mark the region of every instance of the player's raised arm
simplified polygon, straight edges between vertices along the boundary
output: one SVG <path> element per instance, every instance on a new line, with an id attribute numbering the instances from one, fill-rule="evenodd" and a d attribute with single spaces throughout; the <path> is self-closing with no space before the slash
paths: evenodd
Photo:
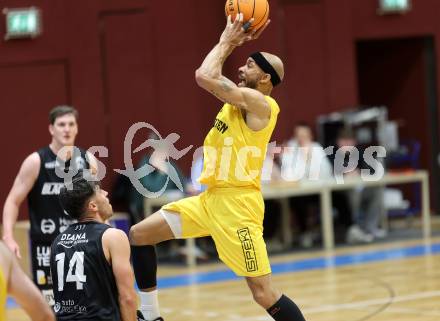
<path id="1" fill-rule="evenodd" d="M 226 27 L 220 38 L 219 42 L 206 57 L 202 64 L 197 70 L 195 75 L 198 85 L 214 95 L 222 101 L 247 110 L 262 118 L 270 117 L 270 109 L 268 104 L 264 98 L 263 94 L 251 88 L 241 88 L 221 74 L 223 66 L 226 59 L 236 47 L 246 42 L 257 38 L 269 23 L 269 21 L 258 31 L 245 32 L 247 26 L 252 23 L 252 20 L 246 23 L 243 20 L 243 15 L 239 14 L 233 23 L 230 16 L 228 16 Z"/>

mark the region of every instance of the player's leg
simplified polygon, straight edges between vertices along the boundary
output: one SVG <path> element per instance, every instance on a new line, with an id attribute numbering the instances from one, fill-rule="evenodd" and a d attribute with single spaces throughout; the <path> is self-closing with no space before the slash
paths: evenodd
<path id="1" fill-rule="evenodd" d="M 264 241 L 262 235 L 262 231 L 261 227 L 250 224 L 248 226 L 238 229 L 236 233 L 238 242 L 231 242 L 233 239 L 231 234 L 227 241 L 216 233 L 215 240 L 220 257 L 238 276 L 245 276 L 249 287 L 252 293 L 254 300 L 268 312 L 274 320 L 279 321 L 306 321 L 305 320 L 297 305 L 279 291 L 273 287 L 271 279 L 270 266 Z"/>
<path id="2" fill-rule="evenodd" d="M 221 260 L 239 276 L 245 276 L 255 301 L 269 312 L 274 320 L 281 321 L 305 321 L 298 307 L 289 299 L 273 288 L 271 280 L 271 270 L 263 235 L 263 222 L 264 204 L 260 193 L 252 192 L 247 193 L 242 191 L 239 195 L 233 194 L 227 196 L 223 194 L 215 195 L 210 198 L 210 210 L 214 209 L 210 216 L 210 230 Z"/>
<path id="3" fill-rule="evenodd" d="M 203 214 L 200 197 L 198 196 L 184 199 L 167 205 L 157 212 L 135 225 L 130 230 L 130 242 L 132 246 L 132 254 L 134 271 L 137 284 L 140 290 L 141 305 L 140 309 L 143 315 L 145 320 L 162 320 L 160 317 L 157 293 L 157 280 L 156 276 L 157 270 L 157 263 L 154 245 L 166 240 L 203 236 L 207 235 L 205 227 L 197 222 L 204 222 L 198 216 Z"/>
<path id="4" fill-rule="evenodd" d="M 161 320 L 158 301 L 157 286 L 157 262 L 155 245 L 163 241 L 176 238 L 171 227 L 166 219 L 165 215 L 171 215 L 175 216 L 176 220 L 180 220 L 178 213 L 174 213 L 168 212 L 164 215 L 164 210 L 160 210 L 130 228 L 130 240 L 132 252 L 133 267 L 137 284 L 140 291 L 140 310 L 145 320 Z"/>
<path id="5" fill-rule="evenodd" d="M 163 214 L 163 210 L 160 210 L 149 216 L 140 222 L 132 226 L 129 233 L 131 245 L 141 246 L 150 245 L 154 245 L 167 240 L 174 239 L 175 237 L 171 228 Z M 180 213 L 173 213 L 178 217 Z"/>
<path id="6" fill-rule="evenodd" d="M 267 275 L 254 277 L 246 277 L 246 281 L 252 293 L 254 300 L 268 312 L 275 321 L 305 321 L 304 317 L 296 304 L 286 296 L 272 286 L 271 274 Z"/>

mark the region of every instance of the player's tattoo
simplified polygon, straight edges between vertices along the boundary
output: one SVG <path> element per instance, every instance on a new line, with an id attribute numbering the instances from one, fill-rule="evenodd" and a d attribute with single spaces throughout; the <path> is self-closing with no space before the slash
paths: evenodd
<path id="1" fill-rule="evenodd" d="M 232 89 L 229 83 L 225 81 L 224 80 L 221 84 L 222 89 L 226 92 L 230 92 Z"/>
<path id="2" fill-rule="evenodd" d="M 212 90 L 210 90 L 211 94 L 212 94 L 221 100 L 224 101 L 224 100 L 216 91 Z"/>
<path id="3" fill-rule="evenodd" d="M 226 103 L 230 103 L 229 104 L 231 103 L 228 101 L 223 97 L 215 91 L 214 90 L 210 90 L 211 94 L 212 94 L 220 100 Z"/>

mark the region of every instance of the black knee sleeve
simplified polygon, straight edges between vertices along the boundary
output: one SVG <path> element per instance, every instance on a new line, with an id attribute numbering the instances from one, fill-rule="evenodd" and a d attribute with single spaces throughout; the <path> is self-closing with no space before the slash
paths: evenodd
<path id="1" fill-rule="evenodd" d="M 155 287 L 157 286 L 157 263 L 155 247 L 151 245 L 147 245 L 143 246 L 131 246 L 133 266 L 135 276 L 137 284 L 139 289 L 145 289 Z"/>
<path id="2" fill-rule="evenodd" d="M 275 321 L 305 321 L 304 317 L 299 309 L 296 304 L 287 297 L 282 295 L 280 299 L 271 307 L 267 311 Z"/>

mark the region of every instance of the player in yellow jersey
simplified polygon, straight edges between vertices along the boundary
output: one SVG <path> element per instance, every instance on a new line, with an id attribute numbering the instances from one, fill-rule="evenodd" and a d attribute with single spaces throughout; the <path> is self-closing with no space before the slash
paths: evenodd
<path id="1" fill-rule="evenodd" d="M 233 23 L 230 16 L 218 44 L 212 49 L 196 72 L 196 80 L 199 86 L 208 91 L 225 103 L 215 119 L 214 126 L 207 135 L 204 142 L 204 168 L 199 182 L 207 185 L 207 190 L 198 196 L 188 198 L 166 205 L 162 209 L 131 228 L 130 235 L 136 279 L 141 292 L 141 311 L 145 320 L 160 320 L 157 298 L 156 281 L 156 259 L 153 245 L 165 240 L 177 238 L 191 238 L 209 235 L 213 238 L 221 260 L 239 276 L 244 276 L 256 302 L 268 311 L 275 321 L 305 321 L 297 305 L 272 287 L 270 266 L 263 236 L 264 205 L 261 193 L 260 178 L 267 147 L 277 120 L 279 108 L 274 99 L 269 96 L 274 86 L 280 83 L 284 76 L 283 62 L 275 55 L 258 52 L 251 55 L 239 70 L 239 84 L 237 85 L 222 75 L 223 63 L 236 47 L 248 41 L 258 38 L 269 22 L 258 31 L 245 32 L 248 23 L 243 23 L 243 17 L 240 13 Z"/>
<path id="2" fill-rule="evenodd" d="M 48 304 L 46 302 L 41 293 L 33 283 L 26 275 L 20 267 L 15 257 L 4 244 L 0 241 L 0 321 L 6 321 L 5 312 L 7 295 L 12 296 L 31 318 L 34 321 L 55 321 L 54 315 Z"/>

